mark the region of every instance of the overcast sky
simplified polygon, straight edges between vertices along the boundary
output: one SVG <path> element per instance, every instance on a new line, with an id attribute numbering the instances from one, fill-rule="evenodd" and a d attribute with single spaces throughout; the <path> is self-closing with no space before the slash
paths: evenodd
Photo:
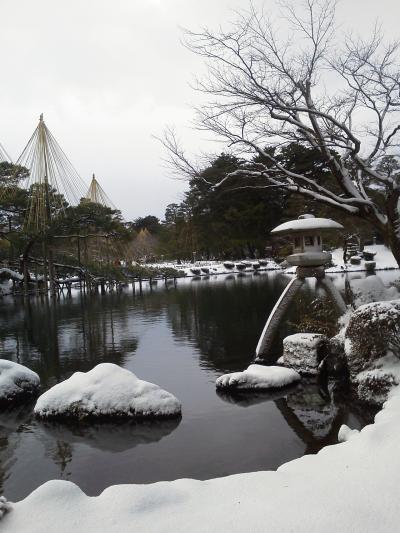
<path id="1" fill-rule="evenodd" d="M 86 183 L 94 172 L 108 195 L 128 220 L 149 214 L 162 217 L 167 204 L 180 201 L 187 184 L 168 177 L 162 161 L 163 151 L 152 135 L 160 135 L 165 125 L 175 125 L 180 137 L 190 151 L 207 150 L 206 135 L 192 130 L 193 106 L 200 98 L 189 86 L 190 81 L 204 69 L 203 64 L 180 44 L 181 26 L 196 30 L 203 26 L 217 27 L 233 17 L 232 10 L 248 7 L 248 0 L 0 0 L 1 81 L 0 86 L 0 141 L 16 160 L 37 124 L 38 117 L 42 111 L 48 126 Z M 367 34 L 377 17 L 389 35 L 399 37 L 400 1 L 394 0 L 341 0 L 337 16 L 345 27 Z M 277 10 L 272 0 L 265 0 L 264 4 L 273 12 Z M 211 143 L 208 149 L 215 152 L 216 146 Z"/>

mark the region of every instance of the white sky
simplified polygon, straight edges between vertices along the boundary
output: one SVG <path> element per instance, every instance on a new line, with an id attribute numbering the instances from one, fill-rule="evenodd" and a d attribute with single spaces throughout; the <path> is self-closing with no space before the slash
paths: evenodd
<path id="1" fill-rule="evenodd" d="M 192 105 L 199 102 L 199 96 L 189 86 L 190 81 L 203 70 L 203 64 L 180 44 L 181 26 L 195 30 L 205 25 L 215 27 L 233 18 L 232 10 L 249 6 L 248 0 L 0 0 L 0 40 L 1 62 L 0 105 L 0 141 L 14 159 L 18 157 L 37 124 L 38 117 L 42 111 L 48 126 L 86 183 L 94 171 L 108 195 L 128 220 L 151 214 L 162 217 L 167 204 L 180 201 L 187 184 L 168 177 L 162 161 L 163 149 L 151 135 L 160 135 L 166 125 L 174 125 L 185 144 L 192 152 L 207 150 L 206 134 L 191 130 Z M 338 16 L 344 27 L 367 34 L 377 17 L 389 35 L 399 37 L 400 4 L 399 0 L 341 0 Z M 272 0 L 265 0 L 264 4 L 274 13 L 276 8 Z M 216 151 L 215 144 L 210 144 L 209 151 Z"/>

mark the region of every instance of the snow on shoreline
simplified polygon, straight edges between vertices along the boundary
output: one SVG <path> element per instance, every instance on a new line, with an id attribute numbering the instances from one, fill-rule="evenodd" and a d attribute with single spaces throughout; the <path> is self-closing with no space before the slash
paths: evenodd
<path id="1" fill-rule="evenodd" d="M 70 417 L 81 419 L 85 417 L 152 417 L 179 416 L 181 412 L 181 405 L 175 396 L 156 385 L 139 379 L 130 371 L 111 363 L 101 363 L 86 373 L 76 372 L 68 379 L 54 386 L 39 397 L 34 409 L 36 415 L 43 418 Z"/>
<path id="2" fill-rule="evenodd" d="M 206 277 L 211 275 L 232 274 L 258 272 L 279 271 L 283 271 L 287 274 L 294 274 L 296 271 L 296 267 L 285 268 L 271 259 L 265 259 L 266 264 L 259 266 L 255 269 L 253 265 L 258 263 L 257 260 L 211 261 L 197 261 L 193 264 L 183 264 L 179 265 L 175 262 L 167 263 L 155 263 L 146 265 L 152 267 L 170 267 L 185 272 L 185 277 Z M 365 251 L 376 252 L 374 260 L 376 264 L 375 270 L 389 270 L 400 269 L 390 250 L 384 245 L 374 245 L 365 248 Z M 365 262 L 363 259 L 359 265 L 344 264 L 343 259 L 343 249 L 339 248 L 332 251 L 332 259 L 334 266 L 326 269 L 326 273 L 353 272 L 361 272 L 366 271 Z M 234 267 L 229 269 L 224 266 L 224 263 L 231 263 Z M 242 271 L 236 267 L 240 264 L 247 265 Z M 207 272 L 202 269 L 209 270 Z"/>
<path id="3" fill-rule="evenodd" d="M 1 521 L 2 533 L 42 533 L 57 524 L 57 533 L 84 532 L 126 533 L 132 531 L 146 531 L 146 533 L 187 531 L 196 532 L 309 533 L 336 533 L 341 530 L 356 533 L 391 533 L 399 530 L 398 491 L 400 480 L 400 387 L 395 387 L 382 411 L 377 414 L 374 424 L 364 427 L 359 433 L 341 444 L 325 447 L 316 455 L 307 455 L 283 465 L 276 471 L 254 472 L 205 481 L 187 479 L 143 485 L 120 485 L 109 487 L 96 497 L 88 497 L 73 483 L 66 481 L 49 481 L 34 491 L 26 499 L 12 505 L 12 509 Z"/>

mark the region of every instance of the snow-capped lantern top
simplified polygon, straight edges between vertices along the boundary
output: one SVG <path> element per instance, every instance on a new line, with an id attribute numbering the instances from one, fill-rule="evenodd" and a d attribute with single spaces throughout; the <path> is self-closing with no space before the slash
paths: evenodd
<path id="1" fill-rule="evenodd" d="M 322 232 L 328 230 L 337 230 L 344 229 L 342 225 L 330 219 L 324 218 L 317 218 L 312 215 L 306 214 L 300 216 L 297 220 L 289 221 L 280 225 L 270 232 L 275 235 L 293 235 L 293 254 L 287 257 L 287 261 L 291 264 L 297 266 L 321 266 L 327 263 L 331 258 L 331 254 L 322 251 Z"/>

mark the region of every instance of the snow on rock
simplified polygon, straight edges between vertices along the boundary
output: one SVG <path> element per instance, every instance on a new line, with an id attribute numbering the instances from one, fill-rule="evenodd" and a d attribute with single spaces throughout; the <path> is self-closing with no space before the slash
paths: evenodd
<path id="1" fill-rule="evenodd" d="M 0 496 L 0 521 L 6 513 L 11 510 L 11 503 L 6 500 L 4 496 Z"/>
<path id="2" fill-rule="evenodd" d="M 338 434 L 338 441 L 341 442 L 346 442 L 360 433 L 359 430 L 353 429 L 353 430 L 349 428 L 346 424 L 343 424 L 340 428 Z"/>
<path id="3" fill-rule="evenodd" d="M 229 373 L 219 377 L 216 381 L 216 388 L 245 389 L 268 389 L 279 388 L 287 386 L 300 380 L 300 375 L 294 370 L 277 366 L 265 366 L 256 364 L 252 364 L 247 369 L 242 372 Z"/>
<path id="4" fill-rule="evenodd" d="M 307 333 L 299 333 L 286 337 L 283 341 L 283 361 L 284 365 L 293 369 L 302 374 L 317 374 L 320 361 L 326 354 L 326 349 L 328 341 L 327 337 L 321 334 Z"/>
<path id="5" fill-rule="evenodd" d="M 38 375 L 27 367 L 11 361 L 3 359 L 0 359 L 0 403 L 9 403 L 14 401 L 18 401 L 37 392 L 40 386 L 40 379 Z"/>
<path id="6" fill-rule="evenodd" d="M 400 513 L 398 504 L 400 479 L 400 387 L 391 392 L 389 400 L 375 419 L 375 423 L 362 429 L 359 436 L 337 445 L 325 447 L 317 455 L 307 455 L 283 465 L 278 470 L 247 473 L 205 481 L 187 479 L 143 485 L 118 485 L 109 487 L 96 497 L 88 497 L 72 482 L 57 480 L 49 481 L 34 491 L 26 499 L 13 504 L 13 510 L 5 515 L 1 523 L 1 533 L 40 533 L 53 530 L 56 523 L 57 533 L 92 533 L 106 531 L 110 533 L 124 533 L 135 531 L 158 533 L 189 531 L 193 533 L 215 532 L 290 533 L 336 533 L 340 531 L 355 533 L 390 533 L 399 531 Z"/>
<path id="7" fill-rule="evenodd" d="M 386 287 L 380 277 L 372 275 L 362 279 L 354 279 L 350 281 L 350 285 L 356 307 L 372 302 L 393 300 L 400 297 L 400 294 L 396 287 Z"/>
<path id="8" fill-rule="evenodd" d="M 65 381 L 56 385 L 40 396 L 34 409 L 35 414 L 42 418 L 61 417 L 75 417 L 80 419 L 86 417 L 141 417 L 178 416 L 181 412 L 181 405 L 176 397 L 154 384 L 140 380 L 132 372 L 110 363 L 104 363 L 98 365 L 87 373 L 77 372 Z"/>

